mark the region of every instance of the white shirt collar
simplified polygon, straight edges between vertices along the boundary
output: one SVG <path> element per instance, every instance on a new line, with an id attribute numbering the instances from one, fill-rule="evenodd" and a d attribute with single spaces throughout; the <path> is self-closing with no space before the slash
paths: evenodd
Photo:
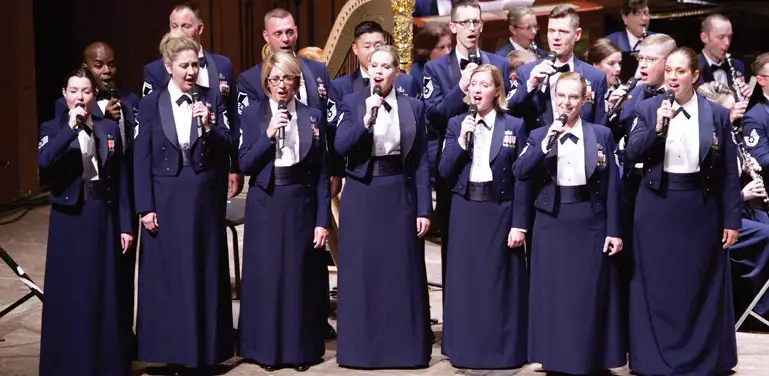
<path id="1" fill-rule="evenodd" d="M 464 59 L 469 60 L 469 57 L 462 54 L 461 54 L 457 48 L 455 48 L 455 51 L 458 65 L 462 66 L 461 65 L 461 60 Z M 480 62 L 481 57 L 480 52 L 481 51 L 477 50 L 478 58 Z"/>
<path id="2" fill-rule="evenodd" d="M 190 94 L 182 92 L 174 83 L 173 80 L 169 80 L 168 87 L 168 88 L 172 103 L 176 104 L 177 100 L 183 95 L 189 96 L 191 100 L 192 99 Z"/>
<path id="3" fill-rule="evenodd" d="M 569 60 L 567 64 L 569 64 L 569 68 L 570 72 L 573 72 L 575 69 L 575 55 L 573 52 L 572 55 Z M 557 65 L 557 61 L 555 67 L 560 67 L 560 65 Z"/>
<path id="4" fill-rule="evenodd" d="M 765 92 L 763 95 L 766 100 L 769 101 L 769 94 L 768 96 Z"/>
<path id="5" fill-rule="evenodd" d="M 385 100 L 391 107 L 395 107 L 397 105 L 396 92 L 395 82 L 393 82 L 393 86 L 387 96 L 385 96 Z M 373 96 L 373 90 L 374 86 L 371 86 L 370 92 Z"/>
<path id="6" fill-rule="evenodd" d="M 287 108 L 288 112 L 292 114 L 296 113 L 296 99 L 292 99 L 291 101 L 287 103 Z M 278 102 L 271 98 L 269 100 L 271 111 L 275 114 L 278 110 Z"/>
<path id="7" fill-rule="evenodd" d="M 205 51 L 201 48 L 198 53 L 198 57 L 201 58 L 205 56 L 204 52 Z"/>
<path id="8" fill-rule="evenodd" d="M 482 117 L 483 121 L 487 124 L 486 125 L 490 130 L 494 126 L 497 114 L 496 110 L 492 108 L 486 115 Z"/>
<path id="9" fill-rule="evenodd" d="M 581 117 L 578 117 L 573 127 L 565 132 L 563 133 L 570 133 L 578 137 L 579 140 L 583 140 L 583 127 Z"/>
<path id="10" fill-rule="evenodd" d="M 635 36 L 627 29 L 626 28 L 626 33 L 628 38 L 629 46 L 630 49 L 632 50 L 641 39 Z"/>
<path id="11" fill-rule="evenodd" d="M 515 42 L 511 36 L 509 39 L 510 44 L 511 43 L 515 50 L 526 50 L 528 49 L 524 47 Z"/>
<path id="12" fill-rule="evenodd" d="M 702 56 L 704 56 L 709 66 L 712 65 L 719 65 L 724 62 L 723 61 L 723 60 L 716 62 L 711 59 L 710 58 L 705 52 L 703 49 L 702 54 Z"/>
<path id="13" fill-rule="evenodd" d="M 679 105 L 675 100 L 672 107 L 676 111 L 679 107 L 683 107 L 685 111 L 691 114 L 694 112 L 698 111 L 698 101 L 697 94 L 695 93 L 690 100 L 683 105 L 684 106 Z"/>
<path id="14" fill-rule="evenodd" d="M 360 69 L 361 77 L 365 79 L 365 78 L 369 78 L 370 80 L 370 76 L 364 68 L 362 66 L 358 69 Z"/>

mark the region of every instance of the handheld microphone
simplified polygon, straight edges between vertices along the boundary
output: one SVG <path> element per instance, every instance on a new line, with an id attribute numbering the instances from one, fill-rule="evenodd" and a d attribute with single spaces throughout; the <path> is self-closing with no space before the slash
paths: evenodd
<path id="1" fill-rule="evenodd" d="M 466 143 L 467 149 L 468 151 L 472 152 L 474 145 L 474 133 L 472 132 L 468 132 L 466 136 Z M 474 120 L 477 115 L 478 111 L 477 105 L 473 104 L 469 105 L 468 115 L 473 116 Z"/>
<path id="2" fill-rule="evenodd" d="M 376 106 L 378 107 L 373 107 L 371 111 L 371 117 L 369 125 L 370 125 L 374 124 L 378 113 L 378 108 L 380 107 Z M 373 94 L 382 96 L 381 95 L 382 91 L 381 85 L 375 85 L 373 89 Z"/>
<path id="3" fill-rule="evenodd" d="M 554 133 L 548 138 L 547 149 L 548 151 L 551 150 L 554 145 L 554 144 L 557 139 L 559 134 L 558 133 Z M 568 122 L 568 115 L 564 114 L 561 114 L 557 119 L 557 121 L 561 122 L 563 127 L 564 125 L 565 127 L 567 120 Z"/>
<path id="4" fill-rule="evenodd" d="M 282 127 L 277 130 L 278 148 L 282 149 L 284 147 L 285 143 L 285 127 Z M 278 103 L 278 111 L 285 110 L 287 110 L 287 104 L 285 100 L 279 100 Z"/>
<path id="5" fill-rule="evenodd" d="M 607 118 L 612 118 L 615 113 L 620 109 L 622 105 L 629 95 L 630 91 L 634 89 L 638 82 L 638 78 L 632 76 L 625 85 L 627 88 L 626 93 L 621 97 L 619 99 L 611 109 Z"/>
<path id="6" fill-rule="evenodd" d="M 191 95 L 192 97 L 192 105 L 194 106 L 199 100 L 200 95 L 198 91 L 194 88 Z M 202 121 L 202 116 L 197 116 L 196 119 L 196 124 L 199 129 L 203 126 Z"/>
<path id="7" fill-rule="evenodd" d="M 117 90 L 113 81 L 109 81 L 106 85 L 108 92 L 108 96 L 109 100 L 118 98 Z"/>
<path id="8" fill-rule="evenodd" d="M 78 125 L 78 127 L 82 126 L 85 122 L 85 118 L 81 115 L 77 115 L 76 117 L 76 121 Z M 85 105 L 82 103 L 78 103 L 74 106 L 76 107 L 85 108 Z"/>
<path id="9" fill-rule="evenodd" d="M 547 57 L 543 60 L 548 60 L 554 64 L 556 60 L 557 56 L 556 52 L 554 51 L 550 51 Z M 549 74 L 545 77 L 543 85 L 548 87 L 549 83 L 549 79 L 551 76 L 551 74 Z"/>
<path id="10" fill-rule="evenodd" d="M 468 61 L 471 63 L 475 63 L 476 65 L 480 65 L 480 60 L 475 49 L 473 49 L 473 50 L 469 52 Z"/>
<path id="11" fill-rule="evenodd" d="M 664 94 L 663 101 L 669 101 L 672 105 L 675 97 L 675 93 L 672 89 L 668 89 Z M 666 117 L 662 120 L 662 132 L 666 137 L 669 124 L 671 119 Z"/>

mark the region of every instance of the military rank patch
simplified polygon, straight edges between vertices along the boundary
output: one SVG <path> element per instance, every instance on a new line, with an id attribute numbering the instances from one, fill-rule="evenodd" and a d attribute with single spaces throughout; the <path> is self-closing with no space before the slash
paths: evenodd
<path id="1" fill-rule="evenodd" d="M 745 137 L 745 142 L 746 146 L 751 147 L 751 148 L 757 146 L 759 140 L 759 136 L 757 133 L 756 129 L 753 129 L 750 133 L 748 137 Z"/>
<path id="2" fill-rule="evenodd" d="M 428 100 L 431 96 L 434 90 L 433 82 L 431 77 L 427 76 L 423 77 L 423 98 Z"/>
<path id="3" fill-rule="evenodd" d="M 145 81 L 143 83 L 142 92 L 142 96 L 145 96 L 151 93 L 152 91 L 152 85 Z"/>
<path id="4" fill-rule="evenodd" d="M 223 123 L 225 127 L 226 127 L 229 131 L 230 127 L 227 110 L 225 109 L 223 113 Z"/>
<path id="5" fill-rule="evenodd" d="M 238 115 L 242 115 L 243 110 L 247 107 L 249 106 L 248 94 L 239 91 L 237 101 Z"/>
<path id="6" fill-rule="evenodd" d="M 327 122 L 330 123 L 336 118 L 337 114 L 337 108 L 336 104 L 333 100 L 329 99 L 327 101 L 327 105 L 326 114 Z M 341 116 L 339 120 L 340 122 L 341 120 Z"/>

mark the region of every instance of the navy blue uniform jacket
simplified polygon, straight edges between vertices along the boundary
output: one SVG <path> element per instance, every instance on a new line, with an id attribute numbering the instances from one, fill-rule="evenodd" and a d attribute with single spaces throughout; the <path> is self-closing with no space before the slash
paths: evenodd
<path id="1" fill-rule="evenodd" d="M 736 145 L 732 142 L 728 110 L 717 104 L 711 102 L 697 93 L 698 97 L 699 136 L 700 138 L 699 151 L 703 198 L 716 197 L 720 202 L 724 217 L 724 227 L 730 229 L 739 229 L 741 225 L 741 191 L 738 173 Z M 644 163 L 643 177 L 641 185 L 660 192 L 662 185 L 666 138 L 656 133 L 656 112 L 663 100 L 662 95 L 644 101 L 637 107 L 638 120 L 636 126 L 630 134 L 626 151 L 626 156 L 629 163 Z"/>
<path id="2" fill-rule="evenodd" d="M 177 135 L 171 99 L 166 86 L 143 97 L 140 103 L 139 126 L 134 145 L 134 177 L 136 212 L 141 215 L 156 211 L 153 184 L 154 176 L 177 177 L 182 170 L 182 154 Z M 210 130 L 199 136 L 196 122 L 191 118 L 190 146 L 191 167 L 194 171 L 199 172 L 214 169 L 226 169 L 230 152 L 233 148 L 229 130 L 223 123 L 225 109 L 218 91 L 201 88 L 201 102 L 211 103 L 211 111 L 215 113 L 215 122 L 210 122 Z"/>
<path id="3" fill-rule="evenodd" d="M 430 186 L 429 167 L 427 155 L 426 129 L 424 119 L 424 104 L 416 98 L 403 96 L 398 94 L 397 99 L 401 141 L 400 148 L 401 157 L 403 162 L 407 188 L 411 199 L 417 201 L 417 217 L 429 217 L 432 213 L 432 202 Z M 335 141 L 338 153 L 347 158 L 346 173 L 348 177 L 365 182 L 370 182 L 372 177 L 369 162 L 372 156 L 373 142 L 373 126 L 367 129 L 364 125 L 363 118 L 366 112 L 365 105 L 365 99 L 369 96 L 367 88 L 362 91 L 344 96 L 340 106 L 341 113 Z"/>
<path id="4" fill-rule="evenodd" d="M 543 127 L 549 127 L 553 122 L 552 106 L 550 92 L 555 89 L 549 85 L 546 91 L 542 92 L 543 83 L 539 85 L 530 92 L 527 92 L 527 82 L 534 67 L 543 61 L 539 60 L 522 66 L 516 71 L 514 89 L 514 93 L 509 101 L 509 106 L 514 116 L 523 118 L 527 126 L 536 128 Z M 588 91 L 592 93 L 592 101 L 586 101 L 581 110 L 580 115 L 583 121 L 594 123 L 603 121 L 606 113 L 604 96 L 608 89 L 605 73 L 595 68 L 591 65 L 575 57 L 573 71 L 585 78 L 588 86 Z"/>
<path id="5" fill-rule="evenodd" d="M 497 52 L 496 50 L 496 54 L 502 57 L 507 58 L 507 55 L 512 51 L 516 50 L 514 46 L 508 40 Z M 537 48 L 537 52 L 538 58 L 545 58 L 547 55 L 544 50 L 540 49 L 542 48 Z M 529 51 L 531 50 L 526 49 Z"/>
<path id="6" fill-rule="evenodd" d="M 423 99 L 427 110 L 427 117 L 429 124 L 441 133 L 445 132 L 449 119 L 457 115 L 468 111 L 468 105 L 463 101 L 466 95 L 458 85 L 461 77 L 461 73 L 456 54 L 456 48 L 451 53 L 428 62 L 425 66 L 423 82 Z M 481 50 L 480 55 L 481 64 L 491 64 L 500 69 L 505 86 L 504 92 L 508 93 L 510 89 L 509 76 L 509 70 L 507 59 Z"/>
<path id="7" fill-rule="evenodd" d="M 517 182 L 513 173 L 513 166 L 527 138 L 526 130 L 522 120 L 513 117 L 507 114 L 498 113 L 494 125 L 490 149 L 490 166 L 493 178 L 493 188 L 497 201 L 513 201 L 513 212 L 509 228 L 528 229 L 530 225 L 530 196 L 526 190 L 526 186 Z M 438 168 L 440 175 L 448 180 L 453 192 L 462 196 L 466 194 L 467 187 L 470 177 L 470 170 L 472 163 L 472 157 L 470 151 L 462 149 L 458 142 L 461 129 L 461 123 L 468 114 L 461 114 L 450 119 L 446 134 L 445 145 Z"/>
<path id="8" fill-rule="evenodd" d="M 769 141 L 767 138 L 769 135 L 769 101 L 763 97 L 743 116 L 742 122 L 743 132 L 746 150 L 757 160 L 762 169 L 762 174 L 766 177 L 769 170 Z M 759 86 L 754 90 L 760 90 Z"/>
<path id="9" fill-rule="evenodd" d="M 339 77 L 333 80 L 333 85 L 342 97 L 349 94 L 363 90 L 365 86 L 361 74 L 360 69 L 357 69 L 352 72 L 341 77 Z M 414 98 L 419 98 L 421 93 L 417 82 L 412 76 L 401 71 L 396 78 L 394 84 L 394 86 L 398 92 L 400 94 Z M 373 85 L 372 81 L 369 85 Z"/>
<path id="10" fill-rule="evenodd" d="M 613 156 L 616 150 L 615 143 L 611 131 L 606 127 L 582 120 L 583 132 L 586 184 L 590 196 L 591 205 L 595 216 L 606 215 L 607 223 L 607 236 L 616 237 L 621 237 L 619 210 L 619 169 Z M 515 175 L 519 181 L 529 184 L 533 195 L 537 195 L 533 203 L 537 209 L 549 214 L 556 215 L 556 202 L 559 198 L 557 188 L 557 162 L 559 141 L 556 141 L 547 154 L 543 153 L 541 145 L 543 140 L 546 136 L 548 129 L 543 127 L 531 132 L 525 148 L 515 164 Z"/>
<path id="11" fill-rule="evenodd" d="M 330 199 L 328 170 L 326 160 L 326 117 L 316 108 L 306 106 L 295 99 L 296 105 L 297 122 L 299 139 L 300 160 L 299 165 L 303 165 L 307 172 L 304 184 L 308 186 L 314 186 L 317 193 L 317 209 L 316 227 L 322 227 L 329 228 L 330 218 Z M 276 142 L 268 138 L 266 134 L 272 115 L 269 101 L 262 101 L 246 107 L 241 115 L 243 134 L 243 142 L 239 150 L 239 158 L 240 168 L 245 174 L 250 175 L 249 184 L 250 189 L 262 189 L 270 193 L 274 187 L 274 167 L 276 147 Z"/>
<path id="12" fill-rule="evenodd" d="M 343 176 L 344 161 L 333 152 L 334 148 L 333 141 L 336 129 L 336 122 L 338 114 L 337 104 L 341 98 L 339 92 L 333 85 L 328 73 L 327 67 L 323 64 L 312 60 L 299 57 L 301 69 L 307 95 L 307 103 L 309 107 L 318 109 L 324 115 L 327 126 L 327 140 L 329 152 L 327 156 L 331 176 Z M 237 103 L 238 115 L 236 121 L 240 127 L 242 113 L 246 107 L 256 102 L 268 101 L 262 86 L 261 69 L 261 63 L 240 74 L 238 78 L 238 94 Z"/>
<path id="13" fill-rule="evenodd" d="M 715 80 L 713 75 L 713 71 L 707 61 L 704 55 L 700 53 L 699 58 L 699 67 L 700 71 L 699 84 L 710 82 Z M 744 62 L 732 57 L 731 59 L 733 66 L 738 73 L 738 75 L 744 77 L 746 83 L 749 82 L 749 76 L 746 71 Z M 727 79 L 730 86 L 733 86 L 731 73 L 729 69 L 725 66 L 724 66 Z"/>
<path id="14" fill-rule="evenodd" d="M 233 147 L 231 153 L 230 172 L 237 173 L 237 146 L 239 143 L 240 134 L 239 125 L 234 114 L 236 102 L 235 93 L 235 83 L 230 59 L 224 56 L 204 51 L 208 73 L 209 83 L 209 89 L 218 87 L 215 93 L 221 96 L 222 100 L 211 100 L 211 103 L 217 103 L 220 101 L 223 105 L 224 112 L 222 120 L 226 121 L 224 125 L 231 129 L 230 131 Z M 150 93 L 166 86 L 170 77 L 166 70 L 162 58 L 144 66 L 144 81 L 142 91 L 142 97 L 146 96 Z"/>
<path id="15" fill-rule="evenodd" d="M 40 128 L 37 158 L 42 174 L 46 175 L 50 184 L 50 200 L 52 204 L 73 207 L 81 205 L 83 198 L 83 160 L 77 133 L 68 126 L 69 114 L 63 114 L 42 124 Z M 99 164 L 98 169 L 100 180 L 105 186 L 107 203 L 119 212 L 121 233 L 133 234 L 132 213 L 130 204 L 129 181 L 118 124 L 112 120 L 92 114 L 93 128 L 93 135 L 97 144 Z"/>
<path id="16" fill-rule="evenodd" d="M 618 31 L 608 35 L 604 38 L 611 40 L 622 52 L 628 52 L 632 51 L 634 46 L 631 46 L 628 37 L 626 28 L 621 31 Z M 657 33 L 649 31 L 646 35 L 652 35 Z M 640 49 L 640 43 L 639 46 Z"/>

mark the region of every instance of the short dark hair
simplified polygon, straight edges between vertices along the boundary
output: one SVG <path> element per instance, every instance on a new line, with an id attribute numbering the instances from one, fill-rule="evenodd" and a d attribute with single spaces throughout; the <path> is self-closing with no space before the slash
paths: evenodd
<path id="1" fill-rule="evenodd" d="M 621 10 L 622 15 L 629 16 L 627 15 L 633 14 L 644 8 L 648 8 L 648 0 L 627 0 L 627 2 L 622 5 Z"/>
<path id="2" fill-rule="evenodd" d="M 432 50 L 437 46 L 442 37 L 447 36 L 451 37 L 451 31 L 445 24 L 439 23 L 429 23 L 424 26 L 419 28 L 417 32 L 414 36 L 414 46 L 412 50 L 412 62 L 424 62 L 428 61 Z"/>
<path id="3" fill-rule="evenodd" d="M 475 8 L 480 12 L 482 12 L 480 5 L 478 1 L 472 0 L 454 0 L 452 6 L 451 13 L 451 17 L 452 21 L 455 18 L 456 12 L 459 8 L 464 7 L 468 7 Z"/>
<path id="4" fill-rule="evenodd" d="M 66 90 L 68 86 L 68 82 L 70 78 L 75 77 L 81 78 L 85 78 L 89 80 L 93 89 L 96 89 L 96 85 L 95 80 L 91 72 L 86 68 L 82 67 L 78 67 L 69 71 L 65 77 L 62 83 L 62 89 Z"/>
<path id="5" fill-rule="evenodd" d="M 355 26 L 354 32 L 354 39 L 357 41 L 362 35 L 372 33 L 380 33 L 385 36 L 384 30 L 380 24 L 376 22 L 372 21 L 364 21 Z"/>
<path id="6" fill-rule="evenodd" d="M 187 1 L 178 5 L 173 8 L 172 13 L 181 11 L 188 10 L 192 12 L 195 16 L 198 22 L 202 24 L 203 22 L 200 11 L 200 8 L 196 1 Z"/>
<path id="7" fill-rule="evenodd" d="M 567 18 L 570 20 L 570 24 L 575 29 L 579 28 L 580 21 L 580 17 L 576 10 L 570 6 L 565 4 L 561 4 L 554 7 L 551 11 L 549 15 L 549 19 L 556 19 Z"/>
<path id="8" fill-rule="evenodd" d="M 731 22 L 728 18 L 722 14 L 718 13 L 714 13 L 709 15 L 702 21 L 701 26 L 701 32 L 708 34 L 712 27 L 712 23 L 716 20 L 724 22 Z"/>

